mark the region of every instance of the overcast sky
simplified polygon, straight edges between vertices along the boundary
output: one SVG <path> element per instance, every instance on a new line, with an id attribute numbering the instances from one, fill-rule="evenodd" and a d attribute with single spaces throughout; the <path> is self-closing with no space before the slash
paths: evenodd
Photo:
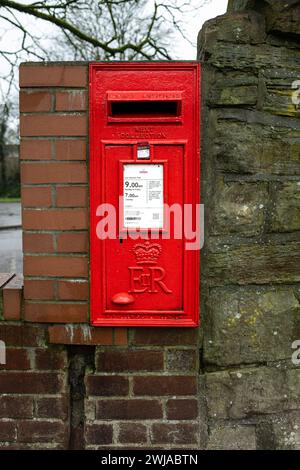
<path id="1" fill-rule="evenodd" d="M 180 43 L 176 47 L 173 53 L 176 54 L 176 58 L 184 60 L 189 59 L 194 60 L 196 57 L 196 44 L 197 36 L 204 22 L 217 16 L 222 15 L 226 12 L 228 0 L 211 0 L 211 2 L 203 6 L 196 15 L 193 13 L 185 18 L 186 29 L 189 40 L 194 43 L 194 46 L 191 45 L 184 40 L 180 40 Z"/>

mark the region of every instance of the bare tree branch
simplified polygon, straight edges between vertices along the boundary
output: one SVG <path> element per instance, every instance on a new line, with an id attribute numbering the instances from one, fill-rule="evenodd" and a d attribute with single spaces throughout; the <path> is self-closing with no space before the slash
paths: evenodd
<path id="1" fill-rule="evenodd" d="M 21 60 L 124 60 L 171 60 L 170 46 L 180 35 L 188 41 L 183 19 L 186 12 L 196 12 L 212 0 L 49 0 L 29 1 L 0 0 L 0 25 L 2 29 L 2 43 L 5 47 L 0 48 L 0 126 L 2 116 L 6 115 L 4 105 L 9 103 L 9 119 L 15 126 L 17 113 L 16 98 L 11 95 L 17 88 L 16 73 Z M 8 135 L 9 126 L 2 127 L 2 131 Z M 5 41 L 6 35 L 13 40 Z M 31 17 L 37 21 L 30 21 Z"/>
<path id="2" fill-rule="evenodd" d="M 102 49 L 113 56 L 117 53 L 121 53 L 129 49 L 139 52 L 145 57 L 148 58 L 147 54 L 142 51 L 146 43 L 146 39 L 137 44 L 134 44 L 129 42 L 117 47 L 108 46 L 106 42 L 101 41 L 95 37 L 87 34 L 66 20 L 59 17 L 52 13 L 45 13 L 41 11 L 41 7 L 36 6 L 37 4 L 26 5 L 9 0 L 0 0 L 0 6 L 9 8 L 35 17 L 54 24 L 63 30 L 68 31 L 81 40 L 94 46 Z M 48 4 L 48 12 L 52 7 Z M 42 9 L 46 9 L 46 5 L 43 5 Z M 69 2 L 65 3 L 66 7 L 69 3 Z M 112 2 L 108 3 L 112 5 Z"/>

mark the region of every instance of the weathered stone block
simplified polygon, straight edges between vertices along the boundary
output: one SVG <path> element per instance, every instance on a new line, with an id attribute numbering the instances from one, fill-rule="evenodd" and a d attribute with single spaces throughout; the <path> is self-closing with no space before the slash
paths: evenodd
<path id="1" fill-rule="evenodd" d="M 255 0 L 229 0 L 227 12 L 243 12 L 246 10 L 254 10 L 258 11 L 266 18 L 267 28 L 266 28 L 268 32 L 285 33 L 290 33 L 295 35 L 300 34 L 300 4 L 299 0 L 287 0 L 283 2 L 282 0 L 266 0 L 263 2 L 255 2 Z"/>
<path id="2" fill-rule="evenodd" d="M 261 93 L 261 109 L 268 112 L 272 113 L 273 115 L 295 117 L 300 117 L 300 109 L 294 99 L 297 93 L 296 87 L 295 83 L 299 80 L 299 70 L 284 69 L 277 67 L 262 70 L 261 77 L 261 82 L 264 85 L 260 87 Z"/>
<path id="3" fill-rule="evenodd" d="M 222 86 L 214 89 L 214 97 L 212 97 L 212 102 L 219 106 L 228 106 L 255 105 L 257 101 L 257 86 L 231 86 L 226 87 Z"/>
<path id="4" fill-rule="evenodd" d="M 223 419 L 240 419 L 262 414 L 269 414 L 299 409 L 300 404 L 300 399 L 299 386 L 296 393 L 294 387 L 294 379 L 300 384 L 300 369 L 295 369 L 292 388 L 288 381 L 288 371 L 274 367 L 261 367 L 259 368 L 246 368 L 233 371 L 232 372 L 226 371 L 215 372 L 206 374 L 206 385 L 208 413 L 210 418 Z"/>
<path id="5" fill-rule="evenodd" d="M 227 12 L 233 13 L 232 12 L 244 11 L 248 9 L 253 9 L 253 8 L 255 4 L 255 0 L 228 0 Z"/>
<path id="6" fill-rule="evenodd" d="M 257 450 L 275 450 L 277 446 L 276 445 L 275 437 L 274 433 L 273 424 L 275 418 L 271 414 L 271 417 L 267 418 L 260 419 L 256 426 L 256 436 Z"/>
<path id="7" fill-rule="evenodd" d="M 209 450 L 256 450 L 256 445 L 255 426 L 245 425 L 221 425 L 219 426 L 215 426 L 211 428 L 207 448 Z"/>
<path id="8" fill-rule="evenodd" d="M 261 75 L 267 87 L 271 89 L 274 87 L 291 88 L 293 82 L 299 79 L 299 74 L 298 70 L 281 68 L 279 64 L 273 64 L 273 67 L 266 68 L 261 71 Z M 298 45 L 299 48 L 299 44 Z"/>
<path id="9" fill-rule="evenodd" d="M 291 344 L 296 338 L 300 338 L 300 305 L 292 288 L 287 287 L 273 288 L 269 287 L 265 288 L 252 287 L 248 288 L 216 288 L 211 290 L 210 294 L 207 318 L 205 326 L 203 359 L 206 365 L 212 364 L 220 366 L 236 365 L 244 363 L 255 363 L 290 359 L 292 351 Z"/>
<path id="10" fill-rule="evenodd" d="M 216 124 L 216 137 L 214 142 L 213 151 L 217 160 L 217 165 L 220 169 L 231 172 L 238 173 L 253 174 L 257 173 L 267 175 L 271 173 L 279 175 L 293 175 L 300 174 L 300 129 L 290 129 L 269 125 L 253 124 L 236 122 L 233 115 L 231 120 L 219 120 Z"/>
<path id="11" fill-rule="evenodd" d="M 300 399 L 300 367 L 295 367 L 297 368 L 291 369 L 286 371 L 286 379 L 287 385 L 289 392 L 289 396 L 294 400 L 299 403 Z"/>
<path id="12" fill-rule="evenodd" d="M 207 279 L 211 285 L 246 284 L 264 284 L 272 282 L 277 284 L 282 283 L 289 283 L 300 282 L 300 242 L 287 242 L 283 244 L 270 244 L 272 243 L 235 246 L 221 245 L 217 247 L 211 247 L 206 259 L 206 270 L 205 274 Z M 208 241 L 207 246 L 210 246 Z"/>
<path id="13" fill-rule="evenodd" d="M 299 38 L 296 37 L 298 36 L 283 35 L 279 35 L 272 32 L 268 34 L 266 41 L 266 43 L 277 47 L 285 47 L 291 49 L 298 49 L 299 47 Z"/>
<path id="14" fill-rule="evenodd" d="M 257 76 L 233 71 L 227 73 L 225 77 L 222 73 L 216 76 L 214 84 L 209 91 L 208 104 L 211 106 L 236 106 L 247 105 L 252 106 L 257 103 L 258 93 L 258 80 Z"/>
<path id="15" fill-rule="evenodd" d="M 263 107 L 264 110 L 270 112 L 275 115 L 279 115 L 295 117 L 300 117 L 300 108 L 292 102 L 292 97 L 294 90 L 290 87 L 285 88 L 281 87 L 275 87 L 273 88 L 268 88 L 268 91 Z"/>
<path id="16" fill-rule="evenodd" d="M 213 214 L 211 226 L 211 234 L 222 234 L 235 233 L 244 234 L 250 236 L 255 235 L 261 232 L 264 223 L 265 215 L 265 205 L 268 199 L 268 189 L 266 183 L 230 183 L 224 184 L 220 179 L 216 186 L 214 196 Z"/>
<path id="17" fill-rule="evenodd" d="M 276 444 L 276 448 L 282 450 L 300 450 L 300 414 L 294 412 L 287 415 L 283 415 L 275 419 L 273 425 L 273 430 L 275 437 Z"/>
<path id="18" fill-rule="evenodd" d="M 287 232 L 298 230 L 300 230 L 300 179 L 299 182 L 289 182 L 278 184 L 275 193 L 274 208 L 272 216 L 272 224 L 271 222 L 272 231 Z"/>
<path id="19" fill-rule="evenodd" d="M 300 70 L 300 51 L 296 49 L 284 49 L 284 54 L 280 47 L 274 47 L 268 44 L 255 45 L 255 44 L 237 44 L 233 47 L 232 43 L 227 42 L 210 40 L 211 36 L 206 34 L 205 25 L 203 32 L 199 37 L 200 42 L 199 47 L 199 52 L 198 59 L 206 58 L 206 63 L 220 69 L 224 69 L 246 71 L 244 70 L 254 71 L 263 70 L 267 67 L 272 67 L 276 64 L 280 64 L 283 68 L 295 70 Z M 204 34 L 205 39 L 202 38 Z"/>
<path id="20" fill-rule="evenodd" d="M 295 94 L 295 90 L 292 85 L 295 80 L 287 80 L 284 82 L 282 79 L 280 84 L 276 83 L 277 79 L 276 78 L 272 80 L 270 78 L 266 84 L 266 93 L 262 109 L 275 115 L 278 115 L 294 117 L 300 117 L 300 109 L 298 105 L 293 102 L 293 95 Z"/>
<path id="21" fill-rule="evenodd" d="M 267 8 L 265 12 L 267 27 L 267 32 L 283 33 L 296 35 L 300 35 L 300 4 L 299 0 L 289 0 L 284 2 L 277 0 L 267 0 L 267 2 L 271 8 Z"/>
<path id="22" fill-rule="evenodd" d="M 259 13 L 252 11 L 246 12 L 227 15 L 222 15 L 208 21 L 204 25 L 199 35 L 199 46 L 205 49 L 207 46 L 212 47 L 216 44 L 216 41 L 230 42 L 236 44 L 256 44 L 264 42 L 266 37 L 264 17 L 262 17 Z"/>

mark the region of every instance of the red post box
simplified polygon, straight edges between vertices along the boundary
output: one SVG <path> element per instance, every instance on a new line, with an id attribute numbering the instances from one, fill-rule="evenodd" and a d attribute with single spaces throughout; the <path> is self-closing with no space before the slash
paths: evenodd
<path id="1" fill-rule="evenodd" d="M 91 288 L 91 317 L 93 326 L 168 326 L 193 327 L 198 325 L 199 311 L 199 230 L 200 160 L 199 148 L 200 120 L 199 97 L 200 65 L 196 62 L 173 62 L 127 63 L 116 62 L 112 63 L 94 63 L 90 65 L 90 262 Z"/>

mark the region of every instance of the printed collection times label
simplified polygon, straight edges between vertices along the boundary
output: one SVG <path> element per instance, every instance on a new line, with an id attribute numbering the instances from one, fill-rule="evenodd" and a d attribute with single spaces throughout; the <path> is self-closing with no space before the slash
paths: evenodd
<path id="1" fill-rule="evenodd" d="M 123 215 L 123 223 L 125 228 L 163 228 L 163 209 L 164 205 L 163 190 L 163 164 L 124 164 L 123 168 L 123 202 L 124 206 Z"/>

